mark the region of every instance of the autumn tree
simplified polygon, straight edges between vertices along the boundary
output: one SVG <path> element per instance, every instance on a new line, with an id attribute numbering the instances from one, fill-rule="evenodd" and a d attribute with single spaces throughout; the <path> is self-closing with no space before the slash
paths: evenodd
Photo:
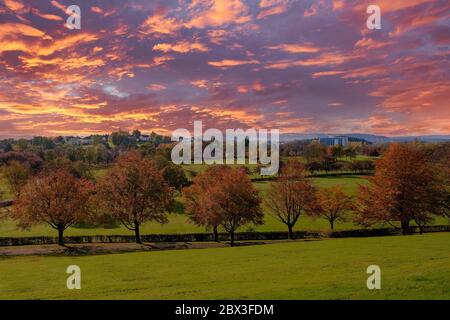
<path id="1" fill-rule="evenodd" d="M 209 167 L 204 173 L 198 175 L 194 180 L 193 185 L 184 190 L 187 211 L 193 221 L 201 225 L 210 226 L 216 229 L 220 224 L 230 236 L 230 245 L 234 247 L 235 233 L 238 228 L 246 224 L 251 223 L 257 225 L 263 223 L 263 214 L 260 206 L 261 200 L 248 175 L 242 170 L 225 166 Z M 214 238 L 217 238 L 217 232 Z"/>
<path id="2" fill-rule="evenodd" d="M 262 224 L 264 216 L 260 205 L 261 201 L 257 191 L 253 185 L 248 175 L 243 171 L 237 168 L 230 169 L 228 166 L 228 169 L 223 170 L 219 181 L 220 189 L 213 194 L 214 198 L 214 202 L 218 209 L 222 227 L 230 234 L 230 245 L 234 247 L 234 241 L 235 231 L 242 226 L 251 223 L 258 225 Z"/>
<path id="3" fill-rule="evenodd" d="M 424 151 L 416 143 L 402 144 L 397 143 L 390 146 L 376 165 L 375 175 L 369 179 L 370 183 L 365 186 L 360 186 L 358 197 L 358 209 L 359 213 L 356 220 L 363 225 L 370 225 L 381 222 L 389 223 L 395 227 L 395 221 L 400 223 L 403 234 L 408 234 L 410 222 L 414 220 L 421 230 L 425 223 L 429 222 L 433 215 L 444 215 L 446 210 L 443 199 L 448 195 L 448 188 L 444 185 L 444 181 L 439 174 L 438 167 L 431 162 Z"/>
<path id="4" fill-rule="evenodd" d="M 181 189 L 189 184 L 189 182 L 186 176 L 184 169 L 179 165 L 174 164 L 173 162 L 160 155 L 156 155 L 153 159 L 157 168 L 161 171 L 162 176 L 169 186 L 177 190 L 181 191 Z"/>
<path id="5" fill-rule="evenodd" d="M 325 146 L 318 142 L 312 142 L 306 147 L 304 152 L 304 156 L 308 163 L 313 162 L 321 162 L 326 155 L 328 154 L 327 149 Z"/>
<path id="6" fill-rule="evenodd" d="M 207 230 L 211 229 L 213 233 L 214 241 L 219 242 L 218 229 L 221 223 L 221 217 L 219 214 L 219 209 L 214 201 L 215 194 L 219 192 L 220 185 L 216 183 L 218 178 L 219 180 L 221 176 L 221 168 L 218 166 L 208 167 L 206 171 L 196 176 L 191 186 L 183 189 L 183 195 L 185 199 L 185 210 L 191 221 L 200 226 L 204 226 Z"/>
<path id="7" fill-rule="evenodd" d="M 12 217 L 19 222 L 20 227 L 26 229 L 33 225 L 37 224 L 46 223 L 58 231 L 58 245 L 64 245 L 63 233 L 68 228 L 86 217 L 88 213 L 88 205 L 92 190 L 92 186 L 89 181 L 75 177 L 67 171 L 63 170 L 59 170 L 48 174 L 31 178 L 21 190 L 18 199 L 14 203 L 12 213 Z"/>
<path id="8" fill-rule="evenodd" d="M 24 186 L 28 179 L 31 174 L 31 170 L 29 166 L 25 163 L 21 163 L 14 160 L 9 162 L 9 163 L 4 169 L 4 174 L 12 192 L 16 196 L 18 196 L 22 187 Z"/>
<path id="9" fill-rule="evenodd" d="M 143 158 L 136 152 L 130 152 L 119 158 L 117 164 L 113 167 L 102 177 L 97 185 L 97 196 L 95 199 L 103 212 L 110 215 L 119 221 L 128 229 L 135 232 L 136 243 L 141 244 L 140 227 L 144 222 L 151 221 L 155 221 L 161 223 L 167 223 L 167 213 L 173 202 L 173 188 L 169 187 L 164 180 L 162 175 L 153 162 L 149 159 Z"/>
<path id="10" fill-rule="evenodd" d="M 297 162 L 288 162 L 282 169 L 279 177 L 276 182 L 271 183 L 266 196 L 266 205 L 268 206 L 270 214 L 278 220 L 286 225 L 288 229 L 288 235 L 289 239 L 294 239 L 293 228 L 302 214 L 308 213 L 316 209 L 318 205 L 316 194 L 316 189 L 310 180 L 306 179 L 304 166 Z"/>
<path id="11" fill-rule="evenodd" d="M 318 209 L 311 212 L 311 216 L 323 218 L 329 222 L 331 230 L 335 229 L 334 228 L 335 222 L 340 221 L 347 221 L 347 212 L 354 209 L 352 198 L 342 191 L 342 187 L 338 186 L 333 187 L 320 189 L 317 194 L 319 203 Z"/>

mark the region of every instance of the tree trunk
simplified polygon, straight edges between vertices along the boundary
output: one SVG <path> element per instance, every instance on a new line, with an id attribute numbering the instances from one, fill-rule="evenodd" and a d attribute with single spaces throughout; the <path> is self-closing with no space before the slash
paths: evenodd
<path id="1" fill-rule="evenodd" d="M 63 235 L 64 229 L 62 226 L 58 226 L 58 245 L 63 246 L 64 246 L 64 239 Z"/>
<path id="2" fill-rule="evenodd" d="M 401 222 L 402 234 L 405 235 L 409 234 L 410 230 L 409 225 L 409 221 L 403 221 Z"/>
<path id="3" fill-rule="evenodd" d="M 421 236 L 423 233 L 423 225 L 419 224 L 418 223 L 419 233 Z"/>
<path id="4" fill-rule="evenodd" d="M 289 240 L 293 240 L 294 239 L 293 230 L 293 226 L 289 224 L 288 227 L 288 238 Z"/>
<path id="5" fill-rule="evenodd" d="M 216 226 L 213 227 L 213 232 L 214 240 L 215 242 L 219 242 L 218 227 Z"/>
<path id="6" fill-rule="evenodd" d="M 231 230 L 230 233 L 230 246 L 233 247 L 234 245 L 234 230 Z"/>
<path id="7" fill-rule="evenodd" d="M 334 229 L 334 222 L 332 219 L 330 222 L 331 231 L 335 230 Z"/>
<path id="8" fill-rule="evenodd" d="M 135 239 L 137 244 L 142 244 L 142 242 L 140 236 L 140 227 L 138 223 L 136 224 L 135 225 Z"/>

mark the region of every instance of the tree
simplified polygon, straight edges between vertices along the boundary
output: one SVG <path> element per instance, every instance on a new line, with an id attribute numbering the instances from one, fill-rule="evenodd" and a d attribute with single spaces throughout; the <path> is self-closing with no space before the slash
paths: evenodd
<path id="1" fill-rule="evenodd" d="M 217 228 L 220 224 L 230 235 L 230 245 L 234 246 L 235 231 L 240 227 L 246 224 L 251 223 L 258 225 L 263 223 L 263 214 L 260 206 L 261 200 L 248 175 L 238 168 L 233 168 L 226 166 L 209 167 L 205 172 L 198 175 L 194 180 L 193 185 L 184 190 L 187 211 L 194 222 L 200 225 L 211 226 L 215 229 L 215 237 L 217 237 Z"/>
<path id="2" fill-rule="evenodd" d="M 88 213 L 88 205 L 92 190 L 92 186 L 89 181 L 82 179 L 77 179 L 67 171 L 63 170 L 59 170 L 48 174 L 32 178 L 27 183 L 22 189 L 17 200 L 13 204 L 12 217 L 19 221 L 19 227 L 26 229 L 35 224 L 46 223 L 58 231 L 58 245 L 64 245 L 63 232 L 75 223 L 82 220 Z"/>
<path id="3" fill-rule="evenodd" d="M 270 211 L 270 214 L 288 227 L 288 235 L 289 239 L 294 239 L 293 230 L 296 223 L 302 214 L 315 210 L 317 206 L 316 189 L 310 181 L 305 178 L 304 169 L 303 170 L 303 174 L 297 170 L 292 168 L 298 165 L 291 162 L 282 168 L 280 176 L 276 182 L 271 183 L 269 190 L 266 196 L 266 203 Z M 295 175 L 291 174 L 296 171 Z"/>
<path id="4" fill-rule="evenodd" d="M 120 131 L 118 132 L 113 132 L 110 136 L 109 138 L 111 143 L 115 146 L 120 147 L 125 147 L 127 148 L 136 144 L 136 139 L 132 138 L 128 132 Z"/>
<path id="5" fill-rule="evenodd" d="M 212 229 L 215 242 L 219 242 L 218 232 L 218 228 L 221 223 L 221 217 L 219 214 L 219 209 L 214 201 L 215 193 L 218 192 L 217 188 L 219 187 L 216 179 L 219 179 L 221 175 L 219 166 L 208 167 L 206 171 L 196 176 L 191 186 L 183 189 L 183 195 L 185 199 L 185 209 L 190 219 L 197 225 L 206 227 L 206 229 Z"/>
<path id="6" fill-rule="evenodd" d="M 395 227 L 394 222 L 399 222 L 404 235 L 409 233 L 409 226 L 411 221 L 416 221 L 421 231 L 424 224 L 429 221 L 432 215 L 443 215 L 448 212 L 443 199 L 449 194 L 445 186 L 445 182 L 439 174 L 438 168 L 430 161 L 425 152 L 414 143 L 402 144 L 397 143 L 390 146 L 376 165 L 375 175 L 369 179 L 369 185 L 359 187 L 358 202 L 358 215 L 356 221 L 364 225 L 369 225 L 379 222 L 389 223 Z"/>
<path id="7" fill-rule="evenodd" d="M 340 158 L 341 156 L 342 158 L 343 150 L 343 149 L 341 145 L 334 145 L 331 149 L 331 155 L 336 159 Z"/>
<path id="8" fill-rule="evenodd" d="M 246 224 L 251 223 L 258 225 L 262 224 L 264 216 L 260 205 L 261 201 L 257 191 L 253 185 L 248 175 L 238 168 L 222 167 L 227 169 L 220 170 L 222 174 L 219 181 L 220 189 L 213 194 L 214 202 L 217 206 L 222 227 L 230 234 L 230 245 L 234 247 L 234 239 L 235 231 L 240 227 Z"/>
<path id="9" fill-rule="evenodd" d="M 311 162 L 321 162 L 323 159 L 327 154 L 327 149 L 325 146 L 318 142 L 311 142 L 305 149 L 304 155 L 308 163 Z"/>
<path id="10" fill-rule="evenodd" d="M 347 147 L 343 149 L 343 153 L 346 157 L 351 159 L 355 158 L 357 154 L 356 149 L 351 146 L 347 146 Z"/>
<path id="11" fill-rule="evenodd" d="M 132 136 L 137 140 L 139 140 L 141 136 L 141 132 L 137 129 L 135 129 L 134 131 L 133 129 Z"/>
<path id="12" fill-rule="evenodd" d="M 97 194 L 96 201 L 103 211 L 119 221 L 128 229 L 135 232 L 136 243 L 141 244 L 140 231 L 140 226 L 147 221 L 156 221 L 160 223 L 167 223 L 167 211 L 172 205 L 174 199 L 173 194 L 173 188 L 169 187 L 164 180 L 162 175 L 153 162 L 149 159 L 144 159 L 136 152 L 129 152 L 120 158 L 116 165 L 112 168 L 101 178 L 97 186 Z"/>
<path id="13" fill-rule="evenodd" d="M 338 186 L 334 187 L 326 188 L 320 190 L 318 193 L 318 197 L 319 205 L 318 210 L 313 211 L 312 214 L 313 217 L 319 217 L 329 221 L 331 230 L 335 229 L 334 228 L 335 221 L 346 221 L 347 219 L 346 215 L 348 211 L 353 210 L 354 206 L 353 205 L 352 198 L 343 192 L 342 187 Z"/>
<path id="14" fill-rule="evenodd" d="M 154 158 L 155 165 L 161 172 L 165 181 L 167 182 L 169 186 L 175 189 L 180 191 L 181 189 L 189 184 L 189 182 L 183 169 L 180 165 L 176 165 L 172 162 L 166 159 L 160 155 L 156 155 Z"/>
<path id="15" fill-rule="evenodd" d="M 22 187 L 24 186 L 28 179 L 31 174 L 31 169 L 27 164 L 23 164 L 14 160 L 9 162 L 9 163 L 4 169 L 4 174 L 7 180 L 11 190 L 15 196 L 18 196 Z"/>

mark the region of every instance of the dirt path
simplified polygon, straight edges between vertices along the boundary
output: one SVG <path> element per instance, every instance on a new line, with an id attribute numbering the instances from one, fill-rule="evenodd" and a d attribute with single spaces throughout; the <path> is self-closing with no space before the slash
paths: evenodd
<path id="1" fill-rule="evenodd" d="M 0 247 L 0 257 L 35 255 L 55 255 L 57 256 L 64 255 L 68 256 L 73 255 L 84 255 L 103 254 L 127 252 L 150 251 L 172 250 L 191 249 L 220 248 L 230 247 L 228 242 L 222 242 L 218 243 L 214 242 L 168 242 L 166 243 L 146 243 L 141 245 L 133 243 L 108 243 L 86 244 L 71 244 L 63 247 L 55 244 L 49 245 L 39 245 L 4 247 Z M 289 240 L 280 240 L 276 241 L 249 241 L 236 243 L 236 246 L 261 245 L 265 244 L 285 242 Z"/>

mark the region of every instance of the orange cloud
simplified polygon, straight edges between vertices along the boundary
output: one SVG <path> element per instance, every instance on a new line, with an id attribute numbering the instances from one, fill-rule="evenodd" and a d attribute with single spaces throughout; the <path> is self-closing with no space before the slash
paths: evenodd
<path id="1" fill-rule="evenodd" d="M 140 27 L 140 32 L 146 34 L 157 34 L 168 35 L 176 33 L 180 29 L 184 26 L 181 24 L 174 18 L 169 17 L 162 13 L 158 13 L 154 15 L 147 18 L 144 22 Z"/>
<path id="2" fill-rule="evenodd" d="M 103 15 L 103 10 L 100 8 L 96 6 L 92 6 L 94 7 L 91 7 L 91 11 L 95 13 Z"/>
<path id="3" fill-rule="evenodd" d="M 147 89 L 154 91 L 161 91 L 166 89 L 168 88 L 164 85 L 158 84 L 152 84 L 146 87 L 149 88 Z"/>
<path id="4" fill-rule="evenodd" d="M 4 24 L 0 24 L 0 38 L 9 37 L 19 36 L 36 37 L 44 37 L 45 33 L 42 31 L 38 29 L 24 24 L 18 23 L 2 23 Z"/>
<path id="5" fill-rule="evenodd" d="M 344 71 L 326 71 L 322 72 L 317 72 L 312 74 L 312 75 L 314 78 L 326 76 L 330 76 L 337 75 L 345 73 Z"/>
<path id="6" fill-rule="evenodd" d="M 238 66 L 252 64 L 259 64 L 259 61 L 255 60 L 239 60 L 227 59 L 223 59 L 225 60 L 217 61 L 211 61 L 207 63 L 210 65 L 216 67 L 224 68 Z"/>
<path id="7" fill-rule="evenodd" d="M 20 10 L 24 8 L 25 7 L 23 3 L 17 0 L 4 0 L 5 5 L 10 9 L 14 11 Z"/>
<path id="8" fill-rule="evenodd" d="M 266 9 L 264 10 L 263 10 L 258 14 L 257 19 L 261 19 L 269 16 L 276 15 L 286 12 L 288 7 L 287 4 L 288 2 L 285 0 L 262 0 L 259 5 L 260 7 Z"/>
<path id="9" fill-rule="evenodd" d="M 161 51 L 166 53 L 169 52 L 187 53 L 190 52 L 205 52 L 209 50 L 205 45 L 199 42 L 193 42 L 193 43 L 186 41 L 183 41 L 172 44 L 168 43 L 160 43 L 153 46 L 153 50 L 157 51 Z"/>
<path id="10" fill-rule="evenodd" d="M 195 1 L 190 5 L 190 9 L 194 16 L 184 25 L 188 28 L 194 28 L 217 27 L 226 24 L 242 24 L 251 21 L 251 16 L 249 15 L 247 6 L 240 0 L 204 0 L 200 1 Z"/>
<path id="11" fill-rule="evenodd" d="M 189 83 L 199 88 L 203 88 L 204 89 L 208 87 L 208 80 L 194 80 Z"/>
<path id="12" fill-rule="evenodd" d="M 290 53 L 314 53 L 319 52 L 320 49 L 309 44 L 302 45 L 298 44 L 279 44 L 281 45 L 271 46 L 267 47 L 268 49 L 279 50 Z"/>
<path id="13" fill-rule="evenodd" d="M 357 58 L 359 56 L 353 55 L 349 55 L 338 52 L 333 53 L 328 53 L 320 54 L 319 56 L 311 58 L 299 60 L 283 60 L 271 62 L 267 63 L 264 67 L 266 69 L 285 69 L 290 67 L 301 66 L 309 67 L 316 66 L 330 66 L 339 65 L 345 63 L 349 61 Z"/>

